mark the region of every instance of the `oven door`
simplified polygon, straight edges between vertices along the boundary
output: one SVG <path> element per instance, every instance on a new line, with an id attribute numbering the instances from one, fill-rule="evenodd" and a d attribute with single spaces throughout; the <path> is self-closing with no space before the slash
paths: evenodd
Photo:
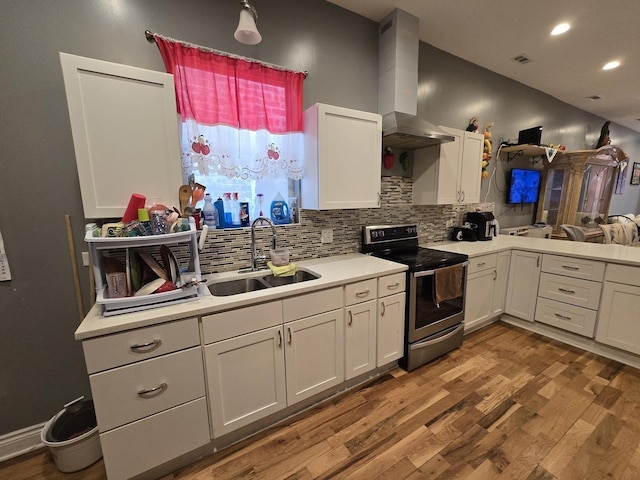
<path id="1" fill-rule="evenodd" d="M 435 301 L 435 270 L 410 272 L 409 277 L 408 326 L 407 331 L 408 342 L 413 343 L 460 323 L 464 320 L 464 294 L 466 286 L 466 276 L 468 262 L 464 262 L 461 289 L 462 294 L 454 299 L 444 301 L 437 305 Z"/>

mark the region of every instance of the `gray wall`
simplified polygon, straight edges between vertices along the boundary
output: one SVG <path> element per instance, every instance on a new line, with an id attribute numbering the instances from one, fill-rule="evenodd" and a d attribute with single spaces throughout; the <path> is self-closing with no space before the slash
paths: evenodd
<path id="1" fill-rule="evenodd" d="M 76 306 L 64 218 L 68 213 L 73 221 L 76 250 L 86 250 L 82 240 L 84 222 L 58 51 L 163 71 L 164 67 L 156 47 L 145 40 L 144 30 L 310 72 L 305 84 L 305 105 L 320 102 L 371 111 L 377 111 L 377 24 L 320 0 L 298 2 L 279 0 L 255 0 L 263 42 L 256 46 L 241 46 L 232 38 L 240 9 L 236 0 L 6 0 L 0 3 L 0 112 L 3 118 L 0 184 L 0 223 L 13 276 L 12 282 L 0 282 L 0 435 L 47 420 L 66 402 L 90 391 L 80 345 L 72 337 L 80 320 Z M 574 150 L 595 143 L 603 120 L 562 104 L 552 98 L 457 59 L 422 43 L 420 50 L 420 114 L 435 123 L 462 128 L 473 114 L 481 117 L 481 124 L 494 120 L 493 139 L 516 137 L 518 129 L 541 124 L 545 125 L 544 142 L 564 143 Z M 451 213 L 451 207 L 419 207 L 413 212 L 406 199 L 409 185 L 398 176 L 384 181 L 388 202 L 375 218 L 416 215 L 421 219 L 421 235 L 425 240 L 440 239 L 432 231 L 442 232 L 443 217 Z M 352 222 L 367 222 L 368 214 L 319 213 L 304 214 L 306 232 L 319 238 L 319 228 L 336 227 L 336 241 L 344 239 L 352 250 L 358 248 Z M 508 211 L 493 187 L 486 200 L 495 203 L 504 226 L 530 223 L 532 211 Z M 640 151 L 639 136 L 612 124 L 612 138 L 633 157 Z M 614 198 L 612 212 L 637 211 L 639 187 L 627 187 L 624 197 Z M 86 302 L 88 281 L 86 268 L 81 268 L 81 279 Z M 504 185 L 504 171 L 498 172 L 498 185 Z M 488 181 L 483 182 L 483 201 L 488 188 Z"/>

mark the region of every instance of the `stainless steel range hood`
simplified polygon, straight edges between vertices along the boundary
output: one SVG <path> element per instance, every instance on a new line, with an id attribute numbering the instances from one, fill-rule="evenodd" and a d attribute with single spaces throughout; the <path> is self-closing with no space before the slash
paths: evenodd
<path id="1" fill-rule="evenodd" d="M 419 46 L 419 19 L 403 10 L 396 9 L 380 22 L 379 35 L 379 76 L 378 111 L 382 116 L 383 146 L 408 150 L 421 148 L 441 143 L 454 141 L 454 138 L 436 126 L 416 115 L 417 109 Z"/>
<path id="2" fill-rule="evenodd" d="M 398 112 L 394 112 L 384 115 L 382 120 L 383 140 L 383 146 L 387 147 L 411 150 L 448 142 L 453 142 L 455 138 L 429 122 L 416 116 Z"/>

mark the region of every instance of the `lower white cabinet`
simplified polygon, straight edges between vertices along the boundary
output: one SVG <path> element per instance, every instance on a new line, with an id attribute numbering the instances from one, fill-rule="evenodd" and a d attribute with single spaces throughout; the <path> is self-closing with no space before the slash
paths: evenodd
<path id="1" fill-rule="evenodd" d="M 542 254 L 538 253 L 520 250 L 513 250 L 511 255 L 505 313 L 509 314 L 528 321 L 534 321 L 536 304 L 541 266 Z"/>
<path id="2" fill-rule="evenodd" d="M 640 355 L 640 330 L 638 323 L 640 308 L 640 268 L 612 264 L 606 266 L 606 272 L 597 325 L 596 336 L 596 341 Z"/>
<path id="3" fill-rule="evenodd" d="M 472 258 L 469 261 L 465 298 L 465 331 L 470 331 L 481 326 L 504 311 L 508 277 L 509 273 L 510 252 L 501 252 Z"/>
<path id="4" fill-rule="evenodd" d="M 209 390 L 209 399 L 212 427 L 212 438 L 216 438 L 251 423 L 286 407 L 285 365 L 284 360 L 284 345 L 282 327 L 277 326 L 225 340 L 204 346 L 204 350 Z"/>
<path id="5" fill-rule="evenodd" d="M 398 293 L 378 299 L 377 349 L 377 354 L 376 363 L 378 367 L 383 366 L 401 358 L 404 354 L 405 303 L 407 298 L 405 293 Z"/>
<path id="6" fill-rule="evenodd" d="M 305 399 L 343 382 L 345 378 L 344 371 L 344 308 L 331 311 L 284 324 L 285 336 L 285 356 L 287 395 L 287 401 L 289 405 Z"/>
<path id="7" fill-rule="evenodd" d="M 348 380 L 368 371 L 373 370 L 376 366 L 377 313 L 377 303 L 375 299 L 365 302 L 350 306 L 346 308 L 345 331 L 345 379 Z"/>

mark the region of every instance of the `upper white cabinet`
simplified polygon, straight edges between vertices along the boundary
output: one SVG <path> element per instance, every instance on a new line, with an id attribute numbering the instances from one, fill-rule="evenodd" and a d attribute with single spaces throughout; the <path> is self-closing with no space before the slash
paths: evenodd
<path id="1" fill-rule="evenodd" d="M 419 205 L 438 204 L 462 204 L 479 203 L 480 197 L 483 142 L 485 136 L 481 134 L 445 127 L 439 127 L 456 138 L 453 142 L 443 143 L 436 147 L 430 147 L 414 150 L 413 181 L 413 204 Z"/>
<path id="2" fill-rule="evenodd" d="M 305 170 L 301 191 L 302 208 L 315 210 L 336 209 L 376 208 L 380 206 L 382 136 L 382 120 L 379 114 L 360 111 L 322 104 L 315 104 L 304 112 Z"/>
<path id="3" fill-rule="evenodd" d="M 123 215 L 133 192 L 159 198 L 168 205 L 176 204 L 178 188 L 182 184 L 181 159 L 173 75 L 61 53 L 60 54 L 84 210 L 85 218 L 117 218 Z"/>

